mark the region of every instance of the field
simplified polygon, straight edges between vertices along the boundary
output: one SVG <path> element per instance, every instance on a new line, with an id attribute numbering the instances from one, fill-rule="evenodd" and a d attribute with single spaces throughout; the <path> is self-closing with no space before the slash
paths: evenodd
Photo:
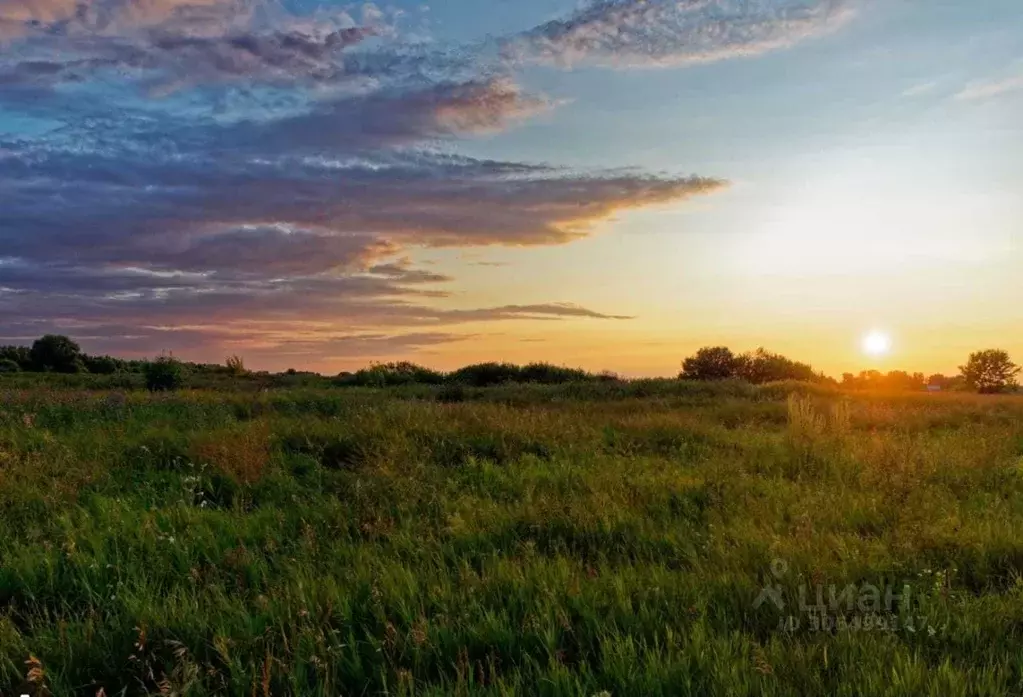
<path id="1" fill-rule="evenodd" d="M 791 383 L 761 387 L 664 382 L 448 390 L 282 389 L 259 393 L 214 390 L 160 394 L 43 387 L 4 388 L 0 380 L 0 694 L 103 695 L 743 695 L 1023 695 L 1023 398 L 958 395 L 850 395 Z"/>

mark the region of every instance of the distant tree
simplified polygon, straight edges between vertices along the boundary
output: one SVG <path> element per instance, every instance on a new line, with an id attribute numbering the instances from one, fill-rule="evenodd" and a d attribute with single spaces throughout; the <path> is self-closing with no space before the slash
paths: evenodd
<path id="1" fill-rule="evenodd" d="M 736 375 L 742 379 L 752 384 L 762 384 L 775 381 L 790 380 L 809 382 L 818 382 L 820 378 L 810 365 L 794 361 L 776 353 L 772 353 L 761 347 L 754 352 L 743 354 L 737 358 Z"/>
<path id="2" fill-rule="evenodd" d="M 169 391 L 181 388 L 184 384 L 185 372 L 183 364 L 172 356 L 162 356 L 156 360 L 147 362 L 143 370 L 147 389 L 151 391 Z"/>
<path id="3" fill-rule="evenodd" d="M 685 380 L 695 380 L 708 381 L 723 380 L 736 377 L 741 361 L 728 347 L 705 347 L 698 350 L 695 355 L 685 359 L 683 363 L 683 370 L 679 377 Z"/>
<path id="4" fill-rule="evenodd" d="M 30 350 L 30 358 L 32 363 L 37 370 L 64 373 L 71 373 L 82 372 L 84 368 L 80 346 L 69 338 L 61 335 L 46 335 L 35 341 Z"/>
<path id="5" fill-rule="evenodd" d="M 248 372 L 245 367 L 243 358 L 238 355 L 231 355 L 225 361 L 225 366 L 230 374 L 236 376 L 243 376 Z"/>
<path id="6" fill-rule="evenodd" d="M 926 377 L 921 373 L 909 373 L 905 371 L 891 371 L 886 374 L 876 370 L 861 371 L 858 376 L 850 373 L 844 373 L 841 385 L 844 389 L 861 390 L 904 391 L 918 391 L 923 390 L 926 383 Z"/>
<path id="7" fill-rule="evenodd" d="M 882 380 L 883 385 L 886 389 L 909 391 L 918 391 L 923 389 L 925 385 L 925 376 L 921 373 L 915 373 L 911 374 L 905 371 L 891 371 Z"/>
<path id="8" fill-rule="evenodd" d="M 989 349 L 971 354 L 966 365 L 959 367 L 966 386 L 983 394 L 991 394 L 1009 391 L 1016 387 L 1015 377 L 1019 374 L 1020 368 L 1012 362 L 1008 353 L 1003 350 Z"/>
<path id="9" fill-rule="evenodd" d="M 32 363 L 29 346 L 0 346 L 0 360 L 9 360 L 14 362 L 19 365 L 20 370 L 26 371 L 32 369 Z"/>
<path id="10" fill-rule="evenodd" d="M 8 358 L 0 358 L 0 374 L 7 373 L 16 373 L 21 371 L 20 365 L 15 361 Z"/>
<path id="11" fill-rule="evenodd" d="M 87 371 L 94 374 L 113 374 L 118 372 L 121 367 L 121 361 L 109 356 L 83 356 L 83 362 Z"/>
<path id="12" fill-rule="evenodd" d="M 966 384 L 962 375 L 952 376 L 947 376 L 943 374 L 935 374 L 927 377 L 927 386 L 935 387 L 943 391 L 952 391 L 960 389 Z"/>

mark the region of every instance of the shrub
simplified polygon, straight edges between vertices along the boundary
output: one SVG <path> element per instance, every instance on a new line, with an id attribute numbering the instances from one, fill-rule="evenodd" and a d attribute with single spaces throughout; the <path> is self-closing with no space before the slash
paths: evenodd
<path id="1" fill-rule="evenodd" d="M 243 376 L 247 374 L 247 371 L 245 367 L 243 358 L 238 355 L 233 355 L 226 358 L 225 365 L 229 373 L 234 376 Z"/>
<path id="2" fill-rule="evenodd" d="M 15 373 L 20 372 L 20 366 L 16 361 L 6 358 L 4 359 L 0 359 L 0 373 Z"/>
<path id="3" fill-rule="evenodd" d="M 32 364 L 29 347 L 23 346 L 0 346 L 0 360 L 9 360 L 17 364 L 21 370 L 31 370 Z"/>
<path id="4" fill-rule="evenodd" d="M 144 370 L 145 383 L 148 390 L 153 391 L 166 391 L 178 389 L 183 386 L 185 377 L 183 365 L 172 356 L 163 356 L 146 364 Z"/>
<path id="5" fill-rule="evenodd" d="M 587 381 L 593 377 L 583 370 L 554 365 L 546 363 L 532 363 L 520 369 L 518 378 L 520 381 L 547 384 L 558 384 Z"/>
<path id="6" fill-rule="evenodd" d="M 466 366 L 448 375 L 449 382 L 478 387 L 484 387 L 511 382 L 521 381 L 521 369 L 514 364 L 490 362 Z"/>
<path id="7" fill-rule="evenodd" d="M 465 401 L 468 397 L 465 386 L 458 384 L 444 385 L 436 394 L 436 401 L 443 403 L 460 403 Z"/>
<path id="8" fill-rule="evenodd" d="M 107 375 L 119 372 L 121 362 L 109 356 L 99 356 L 97 357 L 87 356 L 83 358 L 84 369 L 90 373 Z"/>
<path id="9" fill-rule="evenodd" d="M 338 380 L 339 384 L 366 387 L 386 387 L 416 384 L 442 384 L 445 376 L 438 372 L 410 362 L 398 362 L 396 363 L 379 364 L 368 368 L 360 370 L 353 374 L 339 376 Z"/>

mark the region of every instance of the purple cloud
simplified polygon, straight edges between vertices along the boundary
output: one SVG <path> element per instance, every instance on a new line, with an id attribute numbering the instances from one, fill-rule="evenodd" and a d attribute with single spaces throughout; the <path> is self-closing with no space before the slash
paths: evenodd
<path id="1" fill-rule="evenodd" d="M 710 62 L 733 57 L 754 55 L 793 45 L 803 40 L 829 32 L 848 21 L 853 15 L 853 0 L 595 0 L 564 19 L 551 21 L 503 42 L 505 56 L 514 61 L 537 62 L 566 66 L 595 64 L 618 67 L 655 67 Z"/>

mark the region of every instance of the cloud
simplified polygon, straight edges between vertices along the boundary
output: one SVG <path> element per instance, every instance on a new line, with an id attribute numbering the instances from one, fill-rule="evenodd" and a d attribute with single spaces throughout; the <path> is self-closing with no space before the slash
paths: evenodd
<path id="1" fill-rule="evenodd" d="M 347 96 L 315 105 L 309 112 L 289 118 L 235 129 L 233 133 L 224 133 L 223 137 L 238 146 L 309 148 L 318 151 L 325 147 L 350 151 L 411 144 L 425 140 L 484 134 L 502 130 L 551 107 L 550 100 L 524 93 L 520 87 L 506 77 L 463 83 L 445 82 L 418 89 L 384 90 L 364 95 Z"/>
<path id="2" fill-rule="evenodd" d="M 104 157 L 27 151 L 20 157 L 0 159 L 0 179 L 5 181 L 5 205 L 0 211 L 0 243 L 8 255 L 33 260 L 72 255 L 81 261 L 132 264 L 151 263 L 162 269 L 201 270 L 205 258 L 225 269 L 260 263 L 267 266 L 302 263 L 302 259 L 315 254 L 314 264 L 339 264 L 369 251 L 373 244 L 433 247 L 503 245 L 521 246 L 564 243 L 588 235 L 597 224 L 626 209 L 677 202 L 718 190 L 726 183 L 712 178 L 569 172 L 545 167 L 507 167 L 503 164 L 414 153 L 374 161 L 359 159 L 330 160 L 299 158 L 272 149 L 262 154 L 214 152 L 213 156 L 176 154 L 162 160 L 153 152 Z M 248 252 L 231 252 L 234 246 L 246 246 Z"/>
<path id="3" fill-rule="evenodd" d="M 346 51 L 372 37 L 390 37 L 394 30 L 383 12 L 364 13 L 364 23 L 358 24 L 343 10 L 320 11 L 302 18 L 290 14 L 274 0 L 96 0 L 86 3 L 68 0 L 0 0 L 0 41 L 8 40 L 0 57 L 0 84 L 49 86 L 64 83 L 80 83 L 96 78 L 141 86 L 149 95 L 166 95 L 195 85 L 266 84 L 294 88 L 304 84 L 336 83 L 346 78 Z"/>
<path id="4" fill-rule="evenodd" d="M 397 260 L 373 266 L 366 270 L 369 274 L 386 277 L 403 284 L 413 284 L 444 283 L 454 281 L 452 277 L 420 269 L 413 268 L 411 259 L 406 257 Z"/>
<path id="5" fill-rule="evenodd" d="M 908 98 L 916 98 L 925 96 L 934 93 L 940 86 L 940 81 L 929 81 L 916 84 L 909 87 L 903 91 L 902 96 Z"/>
<path id="6" fill-rule="evenodd" d="M 406 252 L 425 247 L 475 248 L 565 243 L 591 233 L 598 224 L 626 208 L 681 201 L 725 186 L 715 179 L 562 170 L 554 167 L 476 160 L 430 151 L 381 151 L 351 155 L 331 144 L 317 158 L 299 154 L 270 137 L 266 149 L 217 150 L 214 143 L 235 133 L 232 129 L 214 131 L 172 152 L 132 147 L 101 154 L 88 147 L 79 152 L 9 142 L 0 158 L 0 184 L 5 204 L 0 210 L 0 311 L 7 331 L 26 337 L 56 330 L 80 336 L 91 351 L 115 345 L 134 352 L 155 346 L 207 357 L 204 352 L 257 344 L 270 351 L 301 335 L 309 345 L 329 342 L 339 328 L 368 333 L 523 320 L 604 320 L 625 318 L 561 302 L 452 310 L 436 306 L 452 278 L 417 267 Z M 91 344 L 89 336 L 109 337 Z"/>
<path id="7" fill-rule="evenodd" d="M 302 83 L 321 84 L 340 81 L 346 78 L 344 52 L 377 32 L 373 27 L 336 28 L 332 26 L 282 30 L 227 29 L 226 33 L 217 35 L 197 35 L 172 25 L 139 31 L 122 37 L 99 36 L 92 34 L 78 36 L 46 35 L 28 40 L 0 60 L 0 84 L 50 86 L 62 83 L 81 83 L 93 77 L 115 76 L 118 80 L 136 84 L 151 96 L 164 96 L 190 86 L 238 83 L 295 86 Z"/>
<path id="8" fill-rule="evenodd" d="M 852 0 L 595 0 L 566 18 L 551 21 L 504 42 L 503 52 L 510 60 L 552 64 L 561 66 L 594 65 L 621 67 L 663 67 L 710 62 L 734 57 L 755 55 L 790 46 L 807 39 L 825 34 L 844 24 L 853 16 Z"/>
<path id="9" fill-rule="evenodd" d="M 1023 75 L 996 80 L 975 82 L 968 85 L 954 97 L 960 101 L 982 101 L 998 97 L 1006 94 L 1023 91 Z"/>
<path id="10" fill-rule="evenodd" d="M 601 313 L 568 303 L 551 303 L 547 304 L 523 305 L 509 305 L 485 309 L 452 311 L 446 314 L 451 318 L 459 318 L 463 321 L 490 321 L 498 319 L 535 319 L 544 320 L 570 318 L 608 319 L 619 320 L 628 320 L 634 318 L 629 316 L 609 315 Z"/>
<path id="11" fill-rule="evenodd" d="M 125 33 L 134 29 L 171 23 L 199 30 L 203 27 L 251 16 L 254 5 L 243 0 L 93 0 L 89 2 L 78 0 L 0 0 L 0 39 L 55 34 L 64 36 L 89 34 L 110 36 Z"/>
<path id="12" fill-rule="evenodd" d="M 0 0 L 0 24 L 8 37 L 0 54 L 0 103 L 29 127 L 0 135 L 0 308 L 5 334 L 23 341 L 51 331 L 73 334 L 91 351 L 153 352 L 169 348 L 206 361 L 238 348 L 260 355 L 347 356 L 423 350 L 464 337 L 460 330 L 495 322 L 618 321 L 629 319 L 553 298 L 548 302 L 451 308 L 458 279 L 420 267 L 415 260 L 423 249 L 474 249 L 565 244 L 592 234 L 624 210 L 683 202 L 727 187 L 718 177 L 627 170 L 582 170 L 543 164 L 470 158 L 458 153 L 458 141 L 503 131 L 557 105 L 557 100 L 525 90 L 502 61 L 483 59 L 477 49 L 425 47 L 396 40 L 388 16 L 371 10 L 357 23 L 341 12 L 295 17 L 258 1 L 105 0 L 80 7 L 58 0 Z"/>

